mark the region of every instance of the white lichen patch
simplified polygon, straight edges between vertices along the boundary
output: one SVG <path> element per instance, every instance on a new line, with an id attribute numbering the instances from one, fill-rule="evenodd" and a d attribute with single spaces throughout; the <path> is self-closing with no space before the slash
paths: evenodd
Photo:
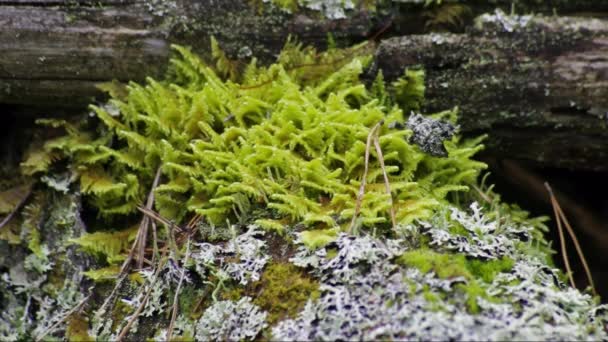
<path id="1" fill-rule="evenodd" d="M 217 272 L 220 270 L 229 277 L 242 285 L 259 280 L 260 275 L 266 264 L 270 260 L 270 256 L 266 252 L 266 242 L 262 239 L 264 232 L 254 225 L 250 225 L 245 233 L 235 237 L 223 245 L 216 245 L 208 243 L 197 244 L 198 248 L 192 255 L 195 262 L 197 272 L 205 278 L 211 272 Z"/>
<path id="2" fill-rule="evenodd" d="M 267 313 L 261 311 L 259 307 L 251 303 L 251 297 L 243 297 L 238 302 L 228 301 L 220 301 L 215 303 L 205 311 L 203 315 L 198 321 L 196 328 L 196 339 L 200 341 L 223 340 L 234 341 L 253 340 L 266 325 L 266 319 Z"/>
<path id="3" fill-rule="evenodd" d="M 298 0 L 297 2 L 298 6 L 308 9 L 320 12 L 327 18 L 332 19 L 341 19 L 346 18 L 346 14 L 348 10 L 354 9 L 355 5 L 352 0 Z M 263 0 L 263 2 L 268 3 L 277 3 L 277 0 Z M 288 11 L 288 8 L 283 8 Z"/>
<path id="4" fill-rule="evenodd" d="M 480 16 L 476 19 L 476 24 L 479 28 L 489 24 L 492 25 L 496 25 L 505 32 L 511 33 L 518 29 L 526 27 L 533 17 L 532 15 L 510 15 L 505 13 L 500 9 L 496 9 L 493 14 L 487 13 Z"/>
<path id="5" fill-rule="evenodd" d="M 490 283 L 458 276 L 441 279 L 434 272 L 422 273 L 419 269 L 397 266 L 392 260 L 400 251 L 394 247 L 397 240 L 384 241 L 367 236 L 359 237 L 342 234 L 335 242 L 314 252 L 302 247 L 292 259 L 296 265 L 308 267 L 322 282 L 322 297 L 315 301 L 311 300 L 295 319 L 284 320 L 272 328 L 273 339 L 280 340 L 444 340 L 603 340 L 608 338 L 604 326 L 608 318 L 606 306 L 597 306 L 591 296 L 568 287 L 559 280 L 557 271 L 519 250 L 511 243 L 505 248 L 496 248 L 496 238 L 518 241 L 528 230 L 524 227 L 503 227 L 483 215 L 479 206 L 474 203 L 469 214 L 454 209 L 447 223 L 460 224 L 477 239 L 462 241 L 463 252 L 473 259 L 495 259 L 507 255 L 516 261 L 511 271 L 499 273 Z M 452 250 L 451 239 L 455 237 L 442 227 L 449 239 L 434 240 L 434 248 Z M 435 236 L 427 225 L 419 230 Z M 328 249 L 339 249 L 328 258 Z M 417 230 L 410 227 L 409 232 L 415 234 Z M 486 235 L 494 238 L 485 240 Z"/>
<path id="6" fill-rule="evenodd" d="M 423 228 L 432 239 L 431 244 L 442 250 L 448 250 L 463 253 L 469 256 L 487 259 L 494 259 L 506 256 L 513 256 L 515 252 L 515 244 L 517 241 L 530 240 L 530 232 L 531 228 L 523 226 L 505 225 L 500 226 L 498 222 L 489 220 L 485 218 L 482 212 L 482 208 L 475 202 L 470 206 L 471 214 L 465 212 L 453 207 L 450 216 L 452 220 L 451 226 L 439 223 L 437 220 L 429 222 L 420 222 Z M 450 227 L 457 224 L 465 229 L 468 235 L 456 234 L 450 232 Z"/>

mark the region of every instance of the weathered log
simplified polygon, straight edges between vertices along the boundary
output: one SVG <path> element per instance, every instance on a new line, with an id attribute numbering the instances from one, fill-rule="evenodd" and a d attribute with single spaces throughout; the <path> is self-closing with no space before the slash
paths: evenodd
<path id="1" fill-rule="evenodd" d="M 215 36 L 231 56 L 271 58 L 280 50 L 289 34 L 297 36 L 302 42 L 315 44 L 325 43 L 330 31 L 337 40 L 362 41 L 375 30 L 383 13 L 364 10 L 351 10 L 347 19 L 331 19 L 321 16 L 312 17 L 304 12 L 292 15 L 282 10 L 266 6 L 257 6 L 246 0 L 228 1 L 163 1 L 143 0 L 65 1 L 49 0 L 27 1 L 0 0 L 0 103 L 6 103 L 81 107 L 91 101 L 91 97 L 101 93 L 95 89 L 95 83 L 116 79 L 122 81 L 142 81 L 146 75 L 157 76 L 165 70 L 172 42 L 190 45 L 199 53 L 208 55 L 210 37 Z"/>
<path id="2" fill-rule="evenodd" d="M 491 132 L 489 144 L 493 153 L 562 167 L 608 170 L 608 22 L 596 19 L 533 17 L 502 18 L 498 15 L 487 15 L 478 19 L 477 26 L 466 34 L 422 35 L 388 39 L 381 44 L 376 55 L 376 68 L 382 70 L 387 78 L 397 78 L 407 67 L 422 65 L 427 72 L 427 86 L 425 111 L 432 112 L 458 106 L 461 114 L 461 124 L 464 131 L 472 133 Z"/>
<path id="3" fill-rule="evenodd" d="M 225 1 L 203 0 L 0 0 L 0 103 L 81 107 L 101 93 L 93 87 L 95 83 L 116 79 L 142 81 L 145 75 L 158 76 L 166 67 L 171 43 L 180 43 L 193 46 L 198 53 L 209 53 L 209 38 L 214 35 L 232 57 L 247 57 L 254 55 L 259 58 L 271 59 L 279 51 L 290 33 L 307 44 L 324 45 L 330 32 L 338 42 L 350 43 L 359 42 L 390 25 L 385 34 L 401 34 L 420 33 L 431 26 L 442 28 L 441 20 L 452 20 L 464 26 L 474 15 L 498 6 L 507 9 L 511 7 L 512 0 L 481 1 L 477 0 L 458 1 L 455 5 L 446 0 L 444 6 L 461 6 L 464 10 L 447 16 L 451 9 L 442 7 L 428 8 L 419 1 L 377 0 L 374 11 L 364 2 L 357 8 L 345 11 L 345 18 L 328 18 L 324 14 L 301 7 L 293 14 L 260 1 L 242 0 Z M 608 0 L 548 1 L 520 0 L 514 8 L 520 11 L 550 12 L 555 9 L 559 14 L 594 10 L 597 15 L 608 12 Z"/>

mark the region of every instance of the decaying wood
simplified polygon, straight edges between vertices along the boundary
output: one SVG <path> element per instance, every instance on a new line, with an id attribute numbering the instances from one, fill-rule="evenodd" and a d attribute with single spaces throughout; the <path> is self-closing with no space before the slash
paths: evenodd
<path id="1" fill-rule="evenodd" d="M 144 0 L 64 1 L 50 0 L 28 1 L 0 0 L 0 99 L 0 103 L 55 106 L 82 107 L 101 94 L 94 86 L 98 83 L 111 80 L 128 81 L 141 81 L 147 76 L 159 76 L 166 68 L 172 42 L 191 45 L 198 53 L 208 54 L 210 37 L 215 36 L 231 56 L 247 58 L 253 55 L 270 60 L 280 49 L 290 33 L 307 43 L 325 43 L 330 31 L 338 39 L 362 41 L 378 26 L 380 13 L 376 17 L 365 10 L 352 11 L 347 20 L 333 20 L 321 17 L 311 17 L 303 13 L 292 15 L 277 9 L 264 11 L 247 0 L 223 1 L 206 0 L 194 1 L 187 0 L 177 1 Z"/>
<path id="2" fill-rule="evenodd" d="M 478 20 L 478 26 L 466 34 L 436 34 L 400 37 L 384 40 L 377 51 L 375 70 L 382 70 L 386 78 L 393 79 L 402 74 L 405 67 L 423 66 L 427 73 L 425 112 L 433 112 L 456 106 L 460 108 L 462 130 L 473 134 L 490 132 L 489 144 L 494 155 L 505 155 L 555 166 L 601 170 L 608 170 L 608 21 L 593 19 L 540 17 L 509 20 L 486 16 L 486 20 Z"/>

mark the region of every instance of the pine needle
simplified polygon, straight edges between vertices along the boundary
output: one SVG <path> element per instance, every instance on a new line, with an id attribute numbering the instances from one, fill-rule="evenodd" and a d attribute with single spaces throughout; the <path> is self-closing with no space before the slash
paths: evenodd
<path id="1" fill-rule="evenodd" d="M 92 294 L 93 293 L 91 293 L 71 309 L 57 322 L 50 327 L 48 328 L 39 335 L 36 337 L 35 341 L 38 342 L 42 340 L 45 336 L 52 332 L 61 324 L 65 322 L 77 311 L 91 298 Z"/>
<path id="2" fill-rule="evenodd" d="M 162 261 L 160 261 L 155 272 L 154 277 L 151 282 L 142 301 L 137 309 L 130 319 L 127 324 L 121 331 L 116 340 L 117 342 L 121 342 L 125 337 L 128 333 L 130 329 L 135 322 L 139 317 L 141 313 L 145 307 L 153 289 L 153 287 L 156 282 L 165 263 Z"/>
<path id="3" fill-rule="evenodd" d="M 377 154 L 378 158 L 383 174 L 386 191 L 390 198 L 390 206 L 391 204 L 390 213 L 392 225 L 393 230 L 396 231 L 396 216 L 394 204 L 389 180 L 388 175 L 386 171 L 384 159 L 379 140 L 378 134 L 379 130 L 378 130 L 375 135 L 373 140 Z M 383 121 L 378 124 L 382 125 Z"/>
<path id="4" fill-rule="evenodd" d="M 137 268 L 141 269 L 143 265 L 149 225 L 150 225 L 150 218 L 145 215 L 141 222 L 136 240 L 137 245 L 135 259 L 137 260 Z M 160 179 L 161 171 L 160 165 L 157 169 L 151 190 L 147 199 L 146 208 L 151 209 L 154 204 L 154 191 L 158 184 Z"/>
<path id="5" fill-rule="evenodd" d="M 113 289 L 103 303 L 98 311 L 99 313 L 103 313 L 107 305 L 112 301 L 118 290 L 120 286 L 128 274 L 128 270 L 134 257 L 135 251 L 138 246 L 138 241 L 140 236 L 140 232 L 144 223 L 147 225 L 149 218 L 144 215 L 140 224 L 138 234 L 126 259 L 123 263 L 118 277 L 115 285 Z M 159 166 L 156 173 L 151 189 L 148 195 L 146 206 L 151 208 L 154 202 L 154 190 L 158 185 L 160 178 L 160 173 L 161 167 Z M 143 262 L 143 254 L 142 256 L 142 264 Z M 145 245 L 144 247 L 144 253 L 145 251 Z"/>
<path id="6" fill-rule="evenodd" d="M 550 186 L 546 181 L 545 186 L 548 190 L 555 217 L 556 223 L 557 224 L 560 241 L 560 246 L 564 263 L 565 265 L 567 275 L 571 285 L 573 288 L 577 288 L 573 277 L 573 273 L 569 263 L 569 260 L 566 247 L 561 218 L 558 213 L 556 201 L 554 195 Z"/>
<path id="7" fill-rule="evenodd" d="M 190 236 L 188 236 L 186 251 L 186 255 L 185 255 L 179 282 L 176 291 L 174 298 L 173 306 L 171 319 L 168 330 L 167 341 L 171 341 L 172 335 L 174 329 L 174 325 L 177 317 L 178 307 L 179 302 L 178 301 L 178 297 L 180 293 L 186 271 L 186 265 L 187 265 L 190 253 Z"/>
<path id="8" fill-rule="evenodd" d="M 367 138 L 365 151 L 364 172 L 362 176 L 361 182 L 355 205 L 355 210 L 348 232 L 351 233 L 354 227 L 359 214 L 361 209 L 362 201 L 365 191 L 366 184 L 369 167 L 369 159 L 371 146 L 373 138 L 376 133 L 379 129 L 383 122 L 381 121 L 374 126 L 370 131 Z"/>
<path id="9" fill-rule="evenodd" d="M 597 295 L 592 275 L 586 259 L 583 252 L 575 233 L 570 224 L 557 199 L 554 195 L 548 183 L 545 183 L 545 185 L 549 191 L 551 201 L 558 224 L 558 230 L 561 225 L 560 221 L 562 221 L 574 244 L 579 258 L 580 259 L 586 274 L 587 279 L 594 295 Z M 560 237 L 563 241 L 563 232 L 560 231 Z M 573 279 L 571 279 L 571 280 L 573 284 Z"/>

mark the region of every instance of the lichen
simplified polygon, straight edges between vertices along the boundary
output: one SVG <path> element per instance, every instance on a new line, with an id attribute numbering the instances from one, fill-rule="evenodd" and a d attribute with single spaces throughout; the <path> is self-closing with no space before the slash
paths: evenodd
<path id="1" fill-rule="evenodd" d="M 253 340 L 266 325 L 265 321 L 267 313 L 263 312 L 255 305 L 251 303 L 251 298 L 247 297 L 243 297 L 238 302 L 226 301 L 217 302 L 207 309 L 197 324 L 196 331 L 196 336 L 197 340 L 228 340 L 232 341 L 249 340 Z"/>

